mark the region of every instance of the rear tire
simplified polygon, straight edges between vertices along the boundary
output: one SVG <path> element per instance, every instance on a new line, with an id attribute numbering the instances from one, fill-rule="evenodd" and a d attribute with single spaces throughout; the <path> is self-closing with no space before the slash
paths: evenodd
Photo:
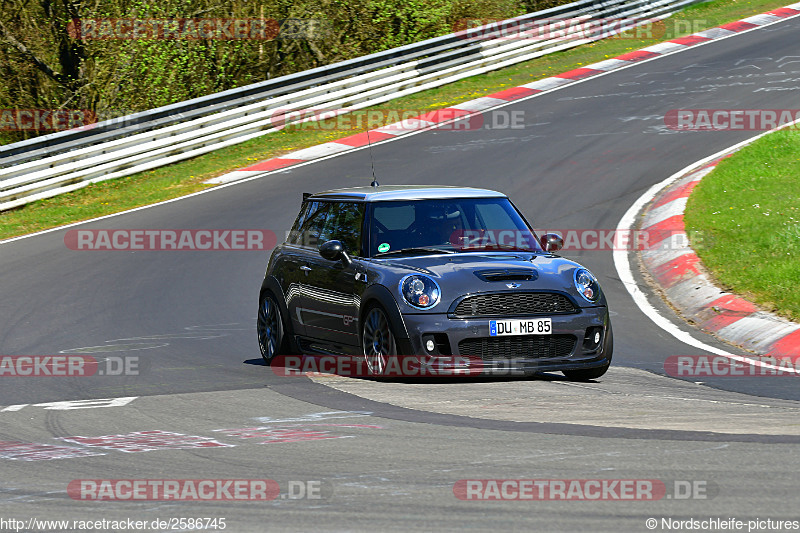
<path id="1" fill-rule="evenodd" d="M 610 321 L 609 323 L 606 338 L 604 344 L 603 352 L 609 362 L 603 366 L 595 368 L 575 370 L 567 370 L 563 371 L 564 375 L 569 379 L 573 381 L 587 381 L 599 378 L 605 374 L 609 368 L 613 353 L 613 332 Z"/>

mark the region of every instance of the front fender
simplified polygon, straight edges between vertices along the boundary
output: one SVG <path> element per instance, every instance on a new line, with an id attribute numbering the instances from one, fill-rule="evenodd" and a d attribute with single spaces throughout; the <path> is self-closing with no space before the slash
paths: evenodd
<path id="1" fill-rule="evenodd" d="M 413 350 L 407 329 L 396 301 L 390 290 L 381 285 L 373 284 L 366 289 L 361 297 L 361 304 L 359 320 L 359 324 L 363 324 L 366 312 L 371 304 L 378 304 L 385 310 L 393 331 L 395 334 L 399 352 L 402 354 L 411 354 Z"/>

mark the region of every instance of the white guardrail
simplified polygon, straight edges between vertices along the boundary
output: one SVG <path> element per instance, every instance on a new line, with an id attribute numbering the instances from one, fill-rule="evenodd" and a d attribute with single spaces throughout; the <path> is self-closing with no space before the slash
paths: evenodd
<path id="1" fill-rule="evenodd" d="M 81 188 L 91 183 L 125 176 L 170 164 L 275 131 L 285 123 L 275 117 L 292 110 L 329 109 L 344 112 L 376 105 L 393 99 L 597 40 L 636 26 L 666 17 L 682 8 L 706 0 L 582 0 L 576 2 L 370 55 L 179 103 L 91 125 L 84 128 L 64 131 L 0 147 L 0 211 Z M 552 27 L 553 38 L 547 38 L 546 27 L 532 26 L 542 19 L 553 25 L 557 19 L 567 22 Z M 524 30 L 536 27 L 534 36 L 526 38 Z M 607 22 L 612 19 L 622 22 L 610 30 Z"/>

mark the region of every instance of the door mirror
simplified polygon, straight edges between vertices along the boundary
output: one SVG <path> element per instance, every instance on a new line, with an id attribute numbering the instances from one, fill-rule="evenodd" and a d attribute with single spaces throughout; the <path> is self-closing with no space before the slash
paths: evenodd
<path id="1" fill-rule="evenodd" d="M 331 261 L 337 261 L 341 260 L 346 266 L 350 264 L 351 260 L 345 249 L 344 245 L 338 240 L 331 240 L 320 245 L 319 250 L 320 255 L 325 259 Z"/>
<path id="2" fill-rule="evenodd" d="M 548 233 L 541 236 L 540 243 L 543 249 L 548 252 L 554 252 L 560 250 L 563 246 L 563 238 L 559 235 L 555 233 Z"/>

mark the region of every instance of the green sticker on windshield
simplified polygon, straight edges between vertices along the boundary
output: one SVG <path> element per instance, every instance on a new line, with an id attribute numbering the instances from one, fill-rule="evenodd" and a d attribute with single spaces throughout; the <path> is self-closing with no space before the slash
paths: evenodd
<path id="1" fill-rule="evenodd" d="M 378 246 L 378 251 L 382 253 L 385 252 L 389 251 L 390 247 L 391 246 L 387 243 L 383 243 Z"/>

